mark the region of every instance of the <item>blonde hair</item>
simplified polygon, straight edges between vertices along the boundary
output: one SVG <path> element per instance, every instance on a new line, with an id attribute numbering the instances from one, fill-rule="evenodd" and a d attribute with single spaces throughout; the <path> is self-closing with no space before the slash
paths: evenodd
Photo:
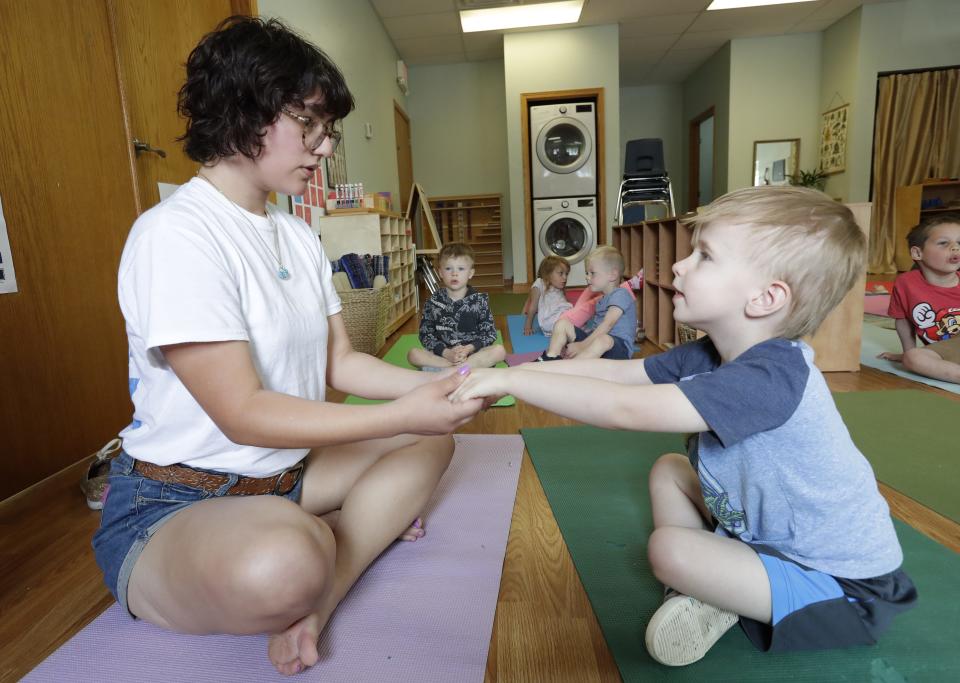
<path id="1" fill-rule="evenodd" d="M 599 263 L 615 272 L 622 278 L 625 266 L 622 254 L 615 248 L 611 246 L 599 246 L 590 252 L 586 259 L 586 263 Z"/>
<path id="2" fill-rule="evenodd" d="M 565 258 L 555 255 L 549 255 L 544 258 L 538 266 L 537 275 L 545 284 L 549 284 L 548 279 L 558 268 L 565 267 L 569 270 L 569 263 Z"/>
<path id="3" fill-rule="evenodd" d="M 470 259 L 471 263 L 475 263 L 475 254 L 473 248 L 468 244 L 461 242 L 450 242 L 443 245 L 439 252 L 437 259 L 438 264 L 442 267 L 446 260 L 457 258 L 465 258 Z"/>
<path id="4" fill-rule="evenodd" d="M 763 186 L 737 190 L 720 197 L 685 222 L 694 226 L 693 242 L 697 242 L 702 230 L 712 224 L 725 223 L 749 231 L 751 244 L 749 256 L 751 261 L 766 270 L 769 276 L 787 283 L 792 293 L 791 305 L 779 335 L 791 340 L 814 333 L 825 318 L 839 303 L 865 271 L 866 240 L 850 209 L 821 192 L 807 188 L 788 186 Z"/>

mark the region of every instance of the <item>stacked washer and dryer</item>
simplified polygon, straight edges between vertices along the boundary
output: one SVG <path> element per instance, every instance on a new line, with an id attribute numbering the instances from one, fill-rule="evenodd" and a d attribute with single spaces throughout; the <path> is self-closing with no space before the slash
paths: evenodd
<path id="1" fill-rule="evenodd" d="M 529 112 L 531 150 L 530 157 L 535 255 L 535 269 L 545 255 L 563 256 L 571 265 L 568 286 L 586 285 L 585 258 L 597 243 L 597 214 L 596 109 L 594 101 L 575 101 L 531 106 Z"/>

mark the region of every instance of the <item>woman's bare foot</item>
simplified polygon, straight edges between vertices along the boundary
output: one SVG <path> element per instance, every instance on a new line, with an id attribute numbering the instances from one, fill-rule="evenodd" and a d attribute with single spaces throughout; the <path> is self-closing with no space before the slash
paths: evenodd
<path id="1" fill-rule="evenodd" d="M 398 539 L 403 541 L 414 542 L 425 535 L 425 529 L 422 517 L 417 517 L 411 525 L 406 530 L 402 532 Z M 319 516 L 333 531 L 336 527 L 336 524 L 340 514 L 340 510 L 334 510 Z"/>
<path id="2" fill-rule="evenodd" d="M 280 674 L 287 676 L 294 675 L 315 664 L 319 658 L 317 646 L 320 633 L 326 621 L 317 613 L 313 613 L 296 622 L 285 631 L 281 633 L 271 635 L 268 644 L 268 655 L 271 662 Z"/>

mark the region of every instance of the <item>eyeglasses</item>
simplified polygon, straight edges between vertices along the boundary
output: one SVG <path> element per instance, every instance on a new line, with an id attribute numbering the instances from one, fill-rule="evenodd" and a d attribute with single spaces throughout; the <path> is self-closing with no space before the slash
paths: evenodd
<path id="1" fill-rule="evenodd" d="M 326 139 L 330 139 L 330 148 L 331 154 L 335 152 L 341 140 L 341 133 L 333 129 L 331 124 L 327 124 L 318 119 L 294 113 L 285 108 L 281 108 L 282 113 L 296 120 L 302 124 L 303 128 L 302 141 L 305 148 L 312 152 L 319 148 Z"/>

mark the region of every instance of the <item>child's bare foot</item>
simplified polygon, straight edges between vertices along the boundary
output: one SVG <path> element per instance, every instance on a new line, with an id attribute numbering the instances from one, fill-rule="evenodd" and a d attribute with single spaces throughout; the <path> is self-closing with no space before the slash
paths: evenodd
<path id="1" fill-rule="evenodd" d="M 280 674 L 287 676 L 294 675 L 315 664 L 319 658 L 317 646 L 318 639 L 325 622 L 321 624 L 321 616 L 317 613 L 313 613 L 296 622 L 285 631 L 280 633 L 271 635 L 268 644 L 268 655 L 272 663 Z"/>
<path id="2" fill-rule="evenodd" d="M 398 536 L 398 540 L 414 542 L 425 535 L 424 523 L 421 517 L 417 517 L 411 525 Z M 333 531 L 336 527 L 336 524 L 340 514 L 340 510 L 334 510 L 319 516 Z"/>

